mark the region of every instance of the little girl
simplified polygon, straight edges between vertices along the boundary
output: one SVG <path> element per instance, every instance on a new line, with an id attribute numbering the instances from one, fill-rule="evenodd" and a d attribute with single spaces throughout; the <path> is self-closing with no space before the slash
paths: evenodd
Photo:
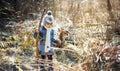
<path id="1" fill-rule="evenodd" d="M 51 63 L 53 59 L 52 57 L 54 54 L 55 53 L 53 47 L 52 46 L 52 42 L 54 42 L 58 44 L 59 44 L 62 42 L 60 41 L 59 40 L 54 38 L 54 30 L 52 28 L 53 22 L 53 18 L 51 10 L 50 12 L 49 10 L 45 16 L 44 16 L 42 24 L 40 28 L 40 38 L 39 49 L 39 53 L 41 56 L 41 57 L 43 60 L 47 58 L 49 60 L 47 61 L 51 61 L 49 63 Z M 50 64 L 49 64 L 48 71 L 54 71 L 53 67 L 52 66 L 54 65 Z M 45 71 L 44 68 L 43 63 L 44 65 L 44 61 L 42 64 L 41 62 L 41 67 L 40 65 L 41 71 Z M 35 39 L 36 37 L 36 35 L 34 34 Z"/>

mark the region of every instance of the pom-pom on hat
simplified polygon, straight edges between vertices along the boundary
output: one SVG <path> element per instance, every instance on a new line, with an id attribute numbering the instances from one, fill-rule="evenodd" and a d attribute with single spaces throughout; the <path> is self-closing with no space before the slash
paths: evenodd
<path id="1" fill-rule="evenodd" d="M 52 11 L 48 10 L 47 13 L 48 15 L 52 15 Z"/>

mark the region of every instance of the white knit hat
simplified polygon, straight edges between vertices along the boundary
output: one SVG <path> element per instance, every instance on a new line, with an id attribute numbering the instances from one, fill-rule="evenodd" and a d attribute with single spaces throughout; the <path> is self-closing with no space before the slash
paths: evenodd
<path id="1" fill-rule="evenodd" d="M 43 25 L 47 24 L 48 23 L 53 23 L 54 19 L 54 17 L 52 15 L 52 10 L 51 12 L 50 10 L 46 12 L 48 13 L 44 16 L 43 21 Z"/>

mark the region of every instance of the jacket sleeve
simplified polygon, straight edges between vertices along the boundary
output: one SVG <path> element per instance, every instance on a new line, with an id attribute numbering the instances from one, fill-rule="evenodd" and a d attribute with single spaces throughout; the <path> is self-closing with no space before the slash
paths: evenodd
<path id="1" fill-rule="evenodd" d="M 38 38 L 37 37 L 38 32 L 36 30 L 33 35 L 34 39 Z M 40 35 L 39 33 L 40 37 L 44 34 L 41 33 L 42 29 L 42 27 L 40 27 Z"/>
<path id="2" fill-rule="evenodd" d="M 38 38 L 37 37 L 37 31 L 35 31 L 33 35 L 34 39 Z"/>
<path id="3" fill-rule="evenodd" d="M 59 42 L 59 40 L 57 39 L 55 39 L 54 34 L 54 30 L 52 28 L 51 32 L 51 36 L 52 42 L 56 43 L 57 45 Z"/>

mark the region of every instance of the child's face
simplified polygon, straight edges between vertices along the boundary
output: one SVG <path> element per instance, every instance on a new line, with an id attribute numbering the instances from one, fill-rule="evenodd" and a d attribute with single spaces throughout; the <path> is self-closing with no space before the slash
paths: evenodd
<path id="1" fill-rule="evenodd" d="M 52 27 L 52 23 L 48 23 L 45 25 L 47 28 L 51 28 Z"/>

